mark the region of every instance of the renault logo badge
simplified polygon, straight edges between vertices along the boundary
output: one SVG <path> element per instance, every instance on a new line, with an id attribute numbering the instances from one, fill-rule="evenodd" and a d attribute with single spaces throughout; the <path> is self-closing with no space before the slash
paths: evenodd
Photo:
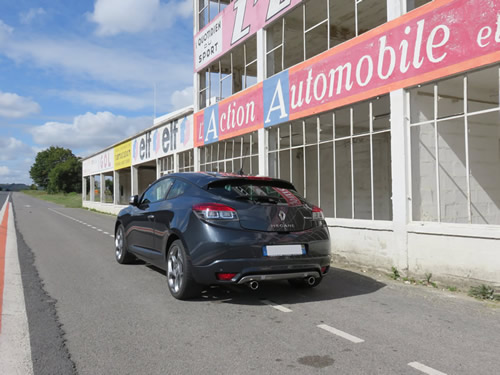
<path id="1" fill-rule="evenodd" d="M 278 215 L 282 222 L 283 221 L 284 221 L 286 217 L 286 215 L 284 211 L 280 211 Z"/>

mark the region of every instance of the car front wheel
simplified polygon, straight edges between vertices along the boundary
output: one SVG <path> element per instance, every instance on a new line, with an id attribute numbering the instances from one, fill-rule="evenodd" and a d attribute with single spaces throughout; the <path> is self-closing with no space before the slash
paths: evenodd
<path id="1" fill-rule="evenodd" d="M 115 257 L 118 263 L 123 264 L 130 263 L 134 261 L 135 257 L 127 251 L 127 248 L 124 228 L 120 223 L 115 233 Z"/>
<path id="2" fill-rule="evenodd" d="M 169 290 L 173 297 L 177 299 L 184 300 L 196 296 L 200 291 L 199 286 L 192 277 L 191 270 L 191 266 L 189 262 L 183 245 L 180 240 L 176 240 L 171 245 L 168 251 L 167 260 L 167 277 Z"/>

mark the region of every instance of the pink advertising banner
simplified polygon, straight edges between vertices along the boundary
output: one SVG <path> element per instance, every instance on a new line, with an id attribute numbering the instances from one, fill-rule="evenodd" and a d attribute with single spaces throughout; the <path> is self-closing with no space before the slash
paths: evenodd
<path id="1" fill-rule="evenodd" d="M 235 0 L 226 7 L 223 11 L 198 33 L 194 36 L 194 63 L 195 71 L 198 71 L 217 58 L 221 56 L 232 48 L 256 33 L 260 29 L 270 23 L 278 17 L 289 11 L 303 0 Z"/>
<path id="2" fill-rule="evenodd" d="M 315 57 L 273 76 L 259 84 L 209 107 L 195 115 L 195 146 L 203 145 L 258 129 L 323 112 L 393 91 L 451 75 L 500 61 L 500 0 L 436 0 L 409 13 L 329 50 Z"/>

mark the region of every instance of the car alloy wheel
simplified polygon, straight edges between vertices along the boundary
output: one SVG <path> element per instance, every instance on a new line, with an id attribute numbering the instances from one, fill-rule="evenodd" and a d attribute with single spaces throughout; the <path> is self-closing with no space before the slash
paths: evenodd
<path id="1" fill-rule="evenodd" d="M 171 248 L 168 255 L 168 263 L 167 274 L 169 287 L 171 291 L 175 294 L 179 294 L 180 291 L 183 285 L 184 269 L 184 261 L 182 251 L 178 245 L 174 244 Z"/>
<path id="2" fill-rule="evenodd" d="M 124 228 L 120 223 L 115 233 L 115 257 L 118 263 L 123 264 L 130 263 L 134 261 L 135 257 L 127 251 L 127 247 Z"/>

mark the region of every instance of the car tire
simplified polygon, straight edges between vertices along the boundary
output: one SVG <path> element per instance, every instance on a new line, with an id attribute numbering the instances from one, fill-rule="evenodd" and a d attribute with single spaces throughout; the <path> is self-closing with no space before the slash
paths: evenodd
<path id="1" fill-rule="evenodd" d="M 314 284 L 310 284 L 303 278 L 298 278 L 293 279 L 289 279 L 288 282 L 292 287 L 299 288 L 313 288 L 317 286 L 321 283 L 322 279 L 323 278 L 316 278 Z"/>
<path id="2" fill-rule="evenodd" d="M 175 240 L 170 247 L 167 254 L 167 282 L 169 290 L 173 297 L 180 300 L 185 300 L 196 296 L 201 292 L 200 287 L 194 280 L 192 276 L 192 267 L 188 259 L 183 245 L 181 240 Z"/>
<path id="3" fill-rule="evenodd" d="M 125 235 L 125 231 L 123 225 L 120 224 L 117 228 L 115 234 L 115 257 L 118 263 L 122 264 L 126 264 L 131 263 L 136 259 L 132 254 L 128 252 L 127 247 Z"/>

